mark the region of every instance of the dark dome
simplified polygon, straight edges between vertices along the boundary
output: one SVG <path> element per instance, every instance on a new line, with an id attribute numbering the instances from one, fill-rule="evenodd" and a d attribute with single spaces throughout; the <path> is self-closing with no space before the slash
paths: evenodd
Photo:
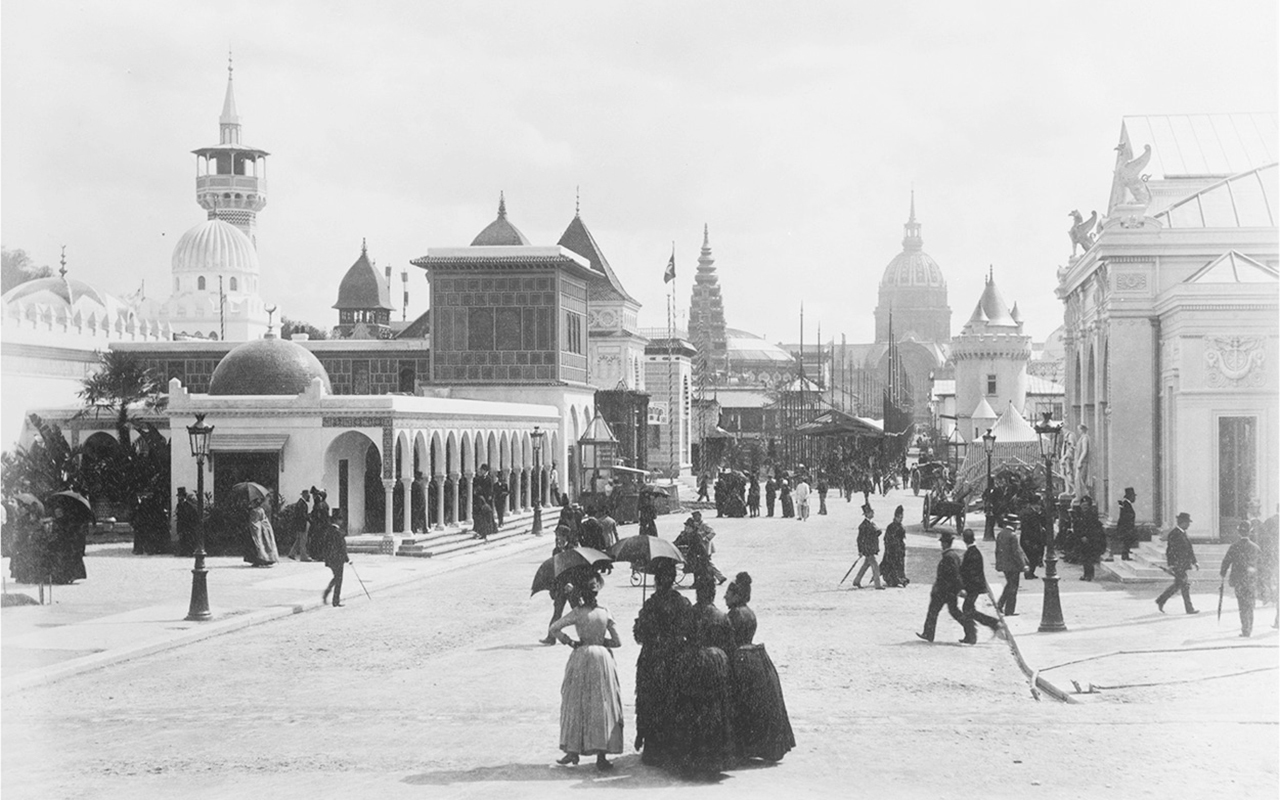
<path id="1" fill-rule="evenodd" d="M 497 218 L 482 230 L 471 242 L 471 246 L 526 246 L 530 244 L 526 237 L 511 223 L 507 220 L 504 196 L 500 195 L 500 200 Z"/>
<path id="2" fill-rule="evenodd" d="M 211 376 L 208 394 L 213 395 L 297 395 L 307 390 L 313 378 L 320 378 L 326 390 L 332 392 L 330 379 L 321 363 L 310 351 L 294 342 L 273 337 L 244 343 L 234 348 L 221 360 Z"/>
<path id="3" fill-rule="evenodd" d="M 346 310 L 359 310 L 374 309 L 393 310 L 390 300 L 388 285 L 369 260 L 366 247 L 362 245 L 361 255 L 344 276 L 340 284 L 337 302 L 333 305 L 333 309 Z"/>

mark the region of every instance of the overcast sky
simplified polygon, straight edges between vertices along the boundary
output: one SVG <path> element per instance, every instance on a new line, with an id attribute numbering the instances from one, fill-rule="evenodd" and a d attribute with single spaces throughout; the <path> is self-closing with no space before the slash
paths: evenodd
<path id="1" fill-rule="evenodd" d="M 1062 322 L 1054 271 L 1070 254 L 1068 211 L 1105 209 L 1122 115 L 1277 110 L 1277 14 L 1275 1 L 1218 3 L 650 2 L 63 2 L 3 0 L 0 6 L 0 224 L 4 243 L 54 267 L 65 243 L 72 274 L 122 296 L 145 279 L 148 296 L 167 298 L 173 244 L 205 216 L 194 200 L 195 148 L 217 143 L 228 47 L 234 51 L 236 96 L 245 143 L 268 151 L 269 203 L 258 219 L 263 296 L 290 316 L 329 328 L 338 283 L 367 237 L 371 256 L 400 270 L 429 248 L 464 245 L 495 216 L 498 193 L 505 190 L 510 218 L 534 244 L 554 245 L 574 214 L 575 187 L 581 187 L 582 215 L 629 292 L 642 301 L 641 325 L 665 326 L 663 269 L 675 241 L 678 307 L 686 309 L 704 223 L 709 225 L 729 323 L 781 341 L 799 337 L 798 306 L 805 303 L 806 335 L 871 341 L 877 281 L 899 250 L 912 185 L 926 250 L 943 268 L 957 333 L 977 302 L 989 263 L 1007 300 L 1019 302 L 1031 334 L 1040 340 Z M 410 266 L 411 318 L 427 307 L 423 272 Z"/>

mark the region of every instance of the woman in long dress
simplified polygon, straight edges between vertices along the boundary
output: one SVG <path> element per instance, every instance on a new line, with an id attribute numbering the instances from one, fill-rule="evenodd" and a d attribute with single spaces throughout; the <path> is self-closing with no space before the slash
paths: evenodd
<path id="1" fill-rule="evenodd" d="M 905 575 L 905 529 L 902 523 L 904 511 L 903 506 L 899 505 L 895 510 L 894 519 L 886 528 L 885 535 L 884 555 L 881 561 L 881 572 L 888 586 L 894 587 L 905 588 L 909 582 Z"/>
<path id="2" fill-rule="evenodd" d="M 607 609 L 597 605 L 597 595 L 603 583 L 600 575 L 594 574 L 580 589 L 582 604 L 550 625 L 548 635 L 574 648 L 566 667 L 561 691 L 560 748 L 566 755 L 556 762 L 565 766 L 578 764 L 580 755 L 597 755 L 597 770 L 606 771 L 614 766 L 606 759 L 606 754 L 621 754 L 623 747 L 623 714 L 619 681 L 613 655 L 608 651 L 621 645 L 614 621 Z M 573 641 L 562 631 L 573 625 L 579 638 Z"/>
<path id="3" fill-rule="evenodd" d="M 788 479 L 784 477 L 779 484 L 779 494 L 782 507 L 782 518 L 793 518 L 795 514 L 794 503 L 792 498 L 791 485 Z"/>
<path id="4" fill-rule="evenodd" d="M 729 608 L 728 619 L 733 631 L 736 647 L 730 656 L 734 699 L 733 727 L 736 753 L 739 758 L 761 758 L 771 762 L 779 760 L 796 745 L 777 672 L 764 646 L 753 642 L 758 620 L 750 607 L 752 579 L 748 573 L 740 572 L 726 589 L 725 600 Z"/>
<path id="5" fill-rule="evenodd" d="M 652 568 L 656 587 L 653 595 L 646 600 L 634 623 L 633 634 L 641 649 L 636 666 L 636 750 L 643 750 L 641 761 L 647 765 L 660 765 L 666 762 L 673 752 L 673 726 L 676 707 L 676 690 L 679 677 L 679 657 L 683 644 L 682 628 L 684 617 L 691 608 L 690 602 L 675 590 L 676 565 L 673 559 L 662 558 L 654 560 Z"/>
<path id="6" fill-rule="evenodd" d="M 263 506 L 263 500 L 255 500 L 249 511 L 249 519 L 248 524 L 253 547 L 253 566 L 268 567 L 278 562 L 279 557 L 273 529 L 269 518 Z"/>
<path id="7" fill-rule="evenodd" d="M 684 617 L 685 652 L 680 664 L 679 703 L 675 719 L 677 738 L 671 763 L 682 771 L 691 774 L 716 774 L 730 767 L 734 760 L 731 683 L 728 653 L 734 649 L 733 632 L 724 611 L 714 605 L 717 582 L 711 572 L 703 572 L 694 579 L 697 602 Z"/>

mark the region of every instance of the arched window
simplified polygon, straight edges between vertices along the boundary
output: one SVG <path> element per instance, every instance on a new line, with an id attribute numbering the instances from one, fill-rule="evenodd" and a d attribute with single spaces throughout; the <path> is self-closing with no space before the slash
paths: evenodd
<path id="1" fill-rule="evenodd" d="M 204 276 L 199 276 L 197 282 L 197 289 L 203 292 L 206 288 L 206 280 Z"/>
<path id="2" fill-rule="evenodd" d="M 174 291 L 177 292 L 180 290 L 180 279 L 175 276 L 174 281 Z"/>
<path id="3" fill-rule="evenodd" d="M 229 279 L 229 287 L 230 291 L 237 291 L 238 284 L 236 276 Z"/>
<path id="4" fill-rule="evenodd" d="M 210 331 L 207 337 L 211 340 L 218 340 L 218 335 L 215 331 Z"/>

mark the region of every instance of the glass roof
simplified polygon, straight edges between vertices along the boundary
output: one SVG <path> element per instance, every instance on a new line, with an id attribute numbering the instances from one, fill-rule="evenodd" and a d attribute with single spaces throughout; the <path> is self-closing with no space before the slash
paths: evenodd
<path id="1" fill-rule="evenodd" d="M 1272 164 L 1234 176 L 1204 189 L 1180 201 L 1155 217 L 1170 228 L 1204 228 L 1275 227 L 1278 201 L 1277 179 L 1280 165 Z"/>

